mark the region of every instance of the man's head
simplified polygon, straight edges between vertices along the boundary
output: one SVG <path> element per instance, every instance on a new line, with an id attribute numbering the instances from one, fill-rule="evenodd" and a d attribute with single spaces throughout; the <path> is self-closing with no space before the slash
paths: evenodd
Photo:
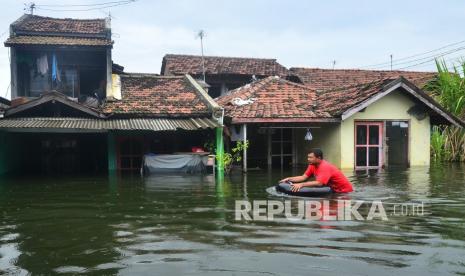
<path id="1" fill-rule="evenodd" d="M 316 148 L 309 151 L 308 156 L 308 160 L 309 164 L 318 165 L 323 159 L 323 153 L 321 149 L 317 148 Z"/>

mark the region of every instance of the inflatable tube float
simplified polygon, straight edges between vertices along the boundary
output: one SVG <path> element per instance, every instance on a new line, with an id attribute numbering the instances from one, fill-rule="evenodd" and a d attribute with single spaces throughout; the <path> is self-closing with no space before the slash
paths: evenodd
<path id="1" fill-rule="evenodd" d="M 332 189 L 328 186 L 320 187 L 303 187 L 297 192 L 293 192 L 291 189 L 291 182 L 282 182 L 277 184 L 276 186 L 276 190 L 283 193 L 290 195 L 302 196 L 313 197 L 329 195 L 333 193 Z"/>

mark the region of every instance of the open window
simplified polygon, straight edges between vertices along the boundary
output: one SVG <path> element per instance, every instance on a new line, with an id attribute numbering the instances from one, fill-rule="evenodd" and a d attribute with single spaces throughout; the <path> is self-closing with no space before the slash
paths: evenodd
<path id="1" fill-rule="evenodd" d="M 19 49 L 16 56 L 18 72 L 18 96 L 33 97 L 38 97 L 44 93 L 52 91 L 57 91 L 73 98 L 78 98 L 80 102 L 85 102 L 87 97 L 104 98 L 106 86 L 106 55 L 104 51 L 74 51 L 68 50 L 64 51 L 46 50 L 23 50 Z"/>

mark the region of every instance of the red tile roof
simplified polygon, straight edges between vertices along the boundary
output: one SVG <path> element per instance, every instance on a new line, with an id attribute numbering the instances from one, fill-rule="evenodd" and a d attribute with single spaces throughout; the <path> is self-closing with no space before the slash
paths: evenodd
<path id="1" fill-rule="evenodd" d="M 338 88 L 318 93 L 318 103 L 319 101 L 318 109 L 327 111 L 333 116 L 338 117 L 344 112 L 362 102 L 366 100 L 372 96 L 378 93 L 383 91 L 383 87 L 390 82 L 394 81 L 394 79 L 382 79 L 371 82 Z"/>
<path id="2" fill-rule="evenodd" d="M 278 77 L 268 77 L 231 91 L 227 94 L 216 99 L 219 104 L 224 107 L 226 116 L 234 118 L 263 118 L 274 119 L 279 118 L 283 119 L 296 118 L 331 118 L 330 114 L 324 111 L 319 111 L 315 109 L 317 105 L 317 99 L 315 91 L 303 85 L 288 81 Z M 240 106 L 234 105 L 233 100 L 237 98 L 244 100 L 251 99 L 252 103 Z"/>
<path id="3" fill-rule="evenodd" d="M 277 77 L 269 77 L 232 91 L 228 94 L 217 98 L 218 103 L 224 107 L 226 116 L 231 117 L 233 123 L 274 122 L 332 122 L 343 119 L 343 113 L 356 108 L 363 108 L 359 105 L 380 93 L 387 91 L 391 88 L 407 87 L 404 92 L 410 96 L 419 99 L 423 102 L 429 102 L 428 109 L 434 110 L 435 116 L 439 116 L 442 123 L 465 126 L 465 123 L 448 112 L 433 99 L 409 81 L 402 77 L 394 79 L 388 78 L 360 84 L 318 92 L 304 85 L 300 85 Z M 253 102 L 239 106 L 233 102 L 236 97 L 242 100 L 250 100 Z"/>
<path id="4" fill-rule="evenodd" d="M 5 46 L 24 45 L 49 45 L 72 46 L 111 46 L 113 43 L 111 39 L 111 31 L 106 19 L 85 19 L 55 18 L 26 14 L 11 24 L 10 29 L 10 36 L 5 43 Z"/>
<path id="5" fill-rule="evenodd" d="M 284 76 L 288 75 L 288 69 L 280 64 L 274 59 L 248 58 L 231 57 L 211 56 L 204 56 L 206 74 L 224 74 L 245 75 L 268 76 Z M 162 63 L 161 74 L 164 75 L 180 75 L 185 74 L 198 75 L 202 74 L 202 63 L 201 56 L 189 55 L 177 55 L 169 54 L 164 56 Z"/>
<path id="6" fill-rule="evenodd" d="M 448 111 L 430 96 L 411 82 L 402 76 L 397 78 L 389 78 L 378 80 L 372 82 L 325 91 L 318 93 L 318 100 L 319 104 L 318 109 L 325 110 L 335 117 L 340 117 L 344 119 L 343 113 L 355 109 L 356 111 L 364 108 L 363 103 L 378 94 L 388 91 L 392 88 L 403 87 L 402 93 L 410 97 L 416 98 L 416 102 L 428 103 L 425 107 L 433 113 L 430 113 L 431 119 L 440 124 L 453 124 L 461 127 L 465 127 L 465 122 Z"/>
<path id="7" fill-rule="evenodd" d="M 54 18 L 35 15 L 25 14 L 11 25 L 14 32 L 19 34 L 30 33 L 64 34 L 81 35 L 85 34 L 95 36 L 101 35 L 105 36 L 107 32 L 106 21 L 105 19 L 82 19 L 60 18 Z"/>
<path id="8" fill-rule="evenodd" d="M 388 78 L 397 78 L 402 76 L 416 85 L 421 88 L 429 81 L 435 77 L 437 73 L 433 72 L 396 71 L 361 70 L 355 69 L 332 69 L 310 68 L 290 68 L 290 71 L 295 75 L 297 75 L 302 82 L 312 88 L 318 90 L 325 90 L 365 83 Z"/>
<path id="9" fill-rule="evenodd" d="M 122 100 L 111 101 L 104 104 L 103 109 L 103 113 L 112 113 L 116 115 L 137 115 L 149 117 L 190 117 L 212 115 L 208 105 L 203 97 L 186 76 L 164 76 L 141 74 L 129 74 L 127 75 L 121 75 L 121 82 Z"/>
<path id="10" fill-rule="evenodd" d="M 50 36 L 15 36 L 17 37 L 8 38 L 5 42 L 5 46 L 22 45 L 51 45 L 74 46 L 111 46 L 113 41 L 99 38 L 92 38 L 72 37 Z"/>

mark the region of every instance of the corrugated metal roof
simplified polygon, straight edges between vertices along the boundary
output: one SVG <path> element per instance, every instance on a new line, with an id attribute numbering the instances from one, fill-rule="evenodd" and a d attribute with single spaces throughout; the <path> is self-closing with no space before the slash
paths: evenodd
<path id="1" fill-rule="evenodd" d="M 8 118 L 0 119 L 0 129 L 23 128 L 40 128 L 63 129 L 99 130 L 139 130 L 162 131 L 172 131 L 180 129 L 189 130 L 205 129 L 210 128 L 215 128 L 220 126 L 215 120 L 208 118 L 187 118 L 182 119 L 164 118 L 142 118 L 120 119 L 99 119 L 77 118 L 68 118 L 64 117 L 60 118 L 50 117 L 34 117 L 30 118 Z"/>

